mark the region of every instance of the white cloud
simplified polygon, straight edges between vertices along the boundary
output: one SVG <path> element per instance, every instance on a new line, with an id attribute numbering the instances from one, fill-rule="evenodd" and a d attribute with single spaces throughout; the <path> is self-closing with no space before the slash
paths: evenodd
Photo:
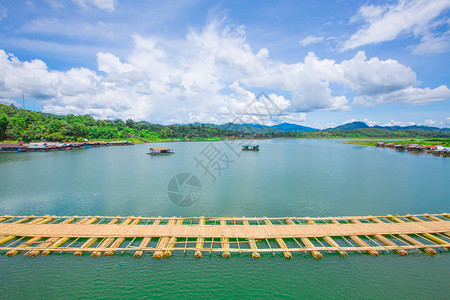
<path id="1" fill-rule="evenodd" d="M 433 127 L 444 128 L 449 125 L 445 122 L 447 121 L 438 121 L 430 119 L 424 121 L 423 125 Z M 446 118 L 449 120 L 450 122 L 450 118 Z"/>
<path id="2" fill-rule="evenodd" d="M 0 103 L 3 104 L 9 105 L 12 104 L 17 107 L 19 107 L 20 106 L 18 102 L 14 100 L 6 98 L 1 98 L 0 96 Z"/>
<path id="3" fill-rule="evenodd" d="M 319 42 L 325 39 L 323 38 L 325 37 L 308 36 L 300 41 L 300 45 L 305 46 L 310 44 Z"/>
<path id="4" fill-rule="evenodd" d="M 134 36 L 134 49 L 126 56 L 119 57 L 109 52 L 97 52 L 97 70 L 74 68 L 64 72 L 50 70 L 42 60 L 22 61 L 0 49 L 0 98 L 8 99 L 19 97 L 24 93 L 40 102 L 45 112 L 64 114 L 90 114 L 99 118 L 115 118 L 143 120 L 162 123 L 208 122 L 221 123 L 232 121 L 238 116 L 249 119 L 257 115 L 264 114 L 267 122 L 282 121 L 305 121 L 307 112 L 317 110 L 350 110 L 352 105 L 374 105 L 393 102 L 405 102 L 424 104 L 450 98 L 450 90 L 444 85 L 436 88 L 418 87 L 415 73 L 409 68 L 394 60 L 380 60 L 375 57 L 368 59 L 364 52 L 358 52 L 353 58 L 339 63 L 333 60 L 319 58 L 311 51 L 302 62 L 291 64 L 272 59 L 267 49 L 252 50 L 247 42 L 243 27 L 223 26 L 218 22 L 213 22 L 200 31 L 191 30 L 185 39 L 168 41 L 156 36 L 148 37 Z M 348 89 L 357 96 L 352 101 L 346 95 L 334 90 L 335 86 L 341 89 Z M 261 90 L 268 94 L 264 101 L 255 101 L 255 97 Z M 254 101 L 253 112 L 248 112 L 247 106 Z"/>
<path id="5" fill-rule="evenodd" d="M 4 20 L 8 15 L 8 11 L 5 7 L 1 6 L 0 7 L 0 22 L 3 18 Z"/>
<path id="6" fill-rule="evenodd" d="M 387 41 L 391 41 L 402 35 L 412 34 L 416 36 L 422 36 L 425 40 L 430 39 L 430 32 L 436 24 L 436 19 L 446 10 L 450 7 L 450 0 L 399 0 L 396 4 L 388 5 L 365 5 L 360 8 L 357 15 L 352 18 L 351 22 L 363 21 L 365 25 L 350 37 L 343 45 L 343 51 L 353 49 L 365 45 Z"/>
<path id="7" fill-rule="evenodd" d="M 59 0 L 45 0 L 46 3 L 54 10 L 58 10 L 64 7 L 63 2 Z M 28 6 L 35 5 L 32 2 L 28 1 L 27 0 L 27 4 Z"/>
<path id="8" fill-rule="evenodd" d="M 434 35 L 430 34 L 423 37 L 420 44 L 413 47 L 411 47 L 414 54 L 429 54 L 442 53 L 447 52 L 450 48 L 450 31 L 448 31 L 444 34 L 440 35 Z"/>
<path id="9" fill-rule="evenodd" d="M 75 3 L 83 7 L 85 7 L 89 4 L 90 4 L 97 7 L 97 8 L 106 10 L 109 12 L 110 12 L 114 11 L 116 6 L 117 2 L 116 0 L 73 0 Z"/>

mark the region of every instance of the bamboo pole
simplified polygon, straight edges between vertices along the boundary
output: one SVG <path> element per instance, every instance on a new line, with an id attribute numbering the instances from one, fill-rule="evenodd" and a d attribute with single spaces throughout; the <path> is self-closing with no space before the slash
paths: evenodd
<path id="1" fill-rule="evenodd" d="M 204 239 L 203 237 L 199 237 L 198 239 L 197 237 L 196 247 L 197 251 L 196 249 L 195 256 L 197 258 L 201 258 L 202 256 L 202 251 L 201 251 L 204 245 Z M 205 219 L 204 217 L 200 217 L 199 221 L 199 225 L 202 226 L 206 225 L 205 224 Z"/>
<path id="2" fill-rule="evenodd" d="M 167 248 L 171 248 L 173 249 L 177 240 L 177 237 L 173 237 L 175 236 L 171 237 L 170 236 L 167 246 Z M 163 256 L 167 258 L 171 256 L 173 251 L 174 250 L 165 250 Z M 175 225 L 182 225 L 183 221 L 181 218 L 177 220 Z"/>
<path id="3" fill-rule="evenodd" d="M 119 237 L 112 243 L 111 248 L 119 248 L 119 247 L 123 242 L 126 239 L 123 237 Z M 104 253 L 105 256 L 111 256 L 113 255 L 115 251 L 111 250 L 109 250 Z M 130 225 L 138 225 L 138 224 L 140 221 L 140 219 L 133 219 Z M 120 224 L 123 225 L 128 225 L 128 223 L 126 224 Z"/>
<path id="4" fill-rule="evenodd" d="M 111 237 L 104 239 L 97 247 L 97 249 L 103 249 L 107 248 L 110 244 L 114 242 L 115 238 Z M 123 225 L 127 225 L 132 222 L 132 218 L 126 218 L 119 226 Z M 91 253 L 91 256 L 96 257 L 97 257 L 101 256 L 102 252 L 103 251 L 95 251 Z M 114 219 L 109 222 L 110 223 L 114 221 L 115 222 L 111 224 L 114 224 L 118 222 L 114 220 L 116 219 Z M 110 254 L 108 255 L 113 255 L 111 254 Z"/>
<path id="5" fill-rule="evenodd" d="M 421 235 L 427 239 L 432 241 L 437 244 L 443 245 L 448 244 L 447 242 L 431 234 L 427 233 L 422 233 Z M 405 216 L 412 220 L 418 222 L 423 222 L 423 220 L 411 215 L 409 215 Z M 450 247 L 446 247 L 444 248 L 450 249 Z M 447 232 L 446 235 L 448 235 Z"/>
<path id="6" fill-rule="evenodd" d="M 259 258 L 260 258 L 260 254 L 257 251 L 257 247 L 255 239 L 248 239 L 249 244 L 251 249 L 252 249 L 252 257 L 256 259 Z M 247 220 L 243 220 L 244 227 L 245 226 L 250 226 L 249 221 Z"/>
<path id="7" fill-rule="evenodd" d="M 27 256 L 33 257 L 41 253 L 41 250 L 39 249 L 43 249 L 48 247 L 55 243 L 60 238 L 49 238 L 34 249 L 25 254 Z M 60 224 L 68 224 L 72 222 L 77 218 L 75 217 L 71 217 L 61 222 Z"/>
<path id="8" fill-rule="evenodd" d="M 11 235 L 9 236 L 0 236 L 0 245 L 1 245 L 15 238 L 15 236 L 11 236 Z M 13 222 L 10 224 L 16 224 L 23 223 L 31 219 L 31 217 L 27 217 L 20 219 Z"/>
<path id="9" fill-rule="evenodd" d="M 359 237 L 355 235 L 350 235 L 352 236 L 349 236 L 351 240 L 355 242 L 358 246 L 363 247 L 371 247 Z M 377 251 L 373 250 L 366 250 L 366 252 L 372 256 L 378 256 L 379 254 Z M 333 219 L 331 220 L 333 224 L 341 224 L 335 219 Z"/>
<path id="10" fill-rule="evenodd" d="M 91 224 L 97 221 L 98 219 L 99 218 L 91 217 L 85 217 L 83 218 L 76 223 L 79 224 Z M 50 246 L 52 248 L 56 248 L 62 245 L 70 239 L 70 237 L 61 237 L 63 238 L 59 238 L 55 243 Z M 41 255 L 45 255 L 44 256 L 49 254 L 53 251 L 49 250 L 43 250 L 41 253 Z"/>
<path id="11" fill-rule="evenodd" d="M 373 236 L 379 241 L 385 245 L 388 246 L 399 246 L 393 242 L 380 234 L 374 234 Z M 400 255 L 408 255 L 408 252 L 403 249 L 401 249 L 400 247 L 393 250 L 398 253 Z M 371 217 L 370 219 L 376 223 L 385 223 L 375 217 Z M 360 220 L 354 219 L 349 220 L 354 223 L 358 224 L 362 223 L 359 221 Z"/>
<path id="12" fill-rule="evenodd" d="M 150 242 L 152 239 L 152 237 L 144 237 L 139 247 L 141 249 L 147 247 L 147 246 Z M 156 226 L 160 224 L 162 218 L 160 216 L 159 218 L 155 220 L 155 222 L 150 226 Z M 135 252 L 134 257 L 141 257 L 143 253 L 143 250 L 139 250 Z"/>
<path id="13" fill-rule="evenodd" d="M 432 216 L 428 214 L 424 214 L 424 218 L 425 217 L 433 221 L 443 221 L 443 220 L 438 218 L 434 216 Z M 442 233 L 448 237 L 450 237 L 450 232 L 444 232 Z"/>
<path id="14" fill-rule="evenodd" d="M 338 248 L 340 248 L 340 245 L 329 236 L 325 236 L 323 237 L 326 243 L 327 242 L 330 246 Z M 349 255 L 344 251 L 342 250 L 338 250 L 338 254 L 339 253 L 341 257 L 345 257 Z M 307 218 L 307 223 L 310 224 L 316 224 L 314 220 L 308 219 Z"/>
<path id="15" fill-rule="evenodd" d="M 158 240 L 157 246 L 156 248 L 161 250 L 154 251 L 153 258 L 159 259 L 164 257 L 164 249 L 166 248 L 169 241 L 169 237 L 160 237 L 159 242 Z M 167 225 L 169 226 L 173 226 L 175 223 L 177 218 L 173 217 L 168 221 Z"/>
<path id="16" fill-rule="evenodd" d="M 225 237 L 221 237 L 221 246 L 224 251 L 222 254 L 222 257 L 227 258 L 228 258 L 231 256 L 230 251 L 230 247 L 229 238 Z M 226 224 L 226 220 L 222 219 L 221 218 L 220 223 L 223 226 L 227 225 Z"/>
<path id="17" fill-rule="evenodd" d="M 29 240 L 19 245 L 19 247 L 28 247 L 39 241 L 42 237 L 34 237 Z M 31 223 L 29 224 L 45 224 L 54 219 L 52 218 L 39 218 L 35 220 L 34 223 L 29 222 Z M 5 254 L 8 256 L 13 256 L 19 253 L 19 250 L 15 249 L 12 249 Z"/>
<path id="18" fill-rule="evenodd" d="M 99 239 L 97 238 L 90 238 L 85 242 L 84 242 L 82 246 L 80 248 L 84 249 L 89 248 Z M 114 218 L 108 222 L 108 225 L 111 225 L 117 223 L 120 219 L 120 217 L 116 217 Z M 85 252 L 81 250 L 74 252 L 74 255 L 80 256 L 81 255 Z"/>
<path id="19" fill-rule="evenodd" d="M 315 247 L 313 243 L 306 237 L 301 237 L 300 239 L 303 244 L 304 244 L 306 248 L 313 248 Z M 311 253 L 311 254 L 315 259 L 319 259 L 322 258 L 322 254 L 318 251 L 317 250 L 313 250 L 309 252 Z M 290 218 L 286 218 L 284 219 L 286 223 L 286 224 L 291 225 L 295 225 L 295 224 Z"/>
<path id="20" fill-rule="evenodd" d="M 421 251 L 422 250 L 426 253 L 430 255 L 434 255 L 437 253 L 434 249 L 427 247 L 423 248 L 421 247 L 425 245 L 424 244 L 405 234 L 399 234 L 399 237 L 411 244 L 420 246 Z M 391 215 L 387 215 L 388 218 L 397 223 L 405 223 L 404 221 L 398 218 Z"/>
<path id="21" fill-rule="evenodd" d="M 285 249 L 286 251 L 283 251 L 283 254 L 285 258 L 292 258 L 292 255 L 290 251 L 288 251 L 287 252 L 288 248 L 283 239 L 281 238 L 275 238 L 275 240 L 280 249 Z M 272 222 L 267 218 L 265 218 L 264 221 L 265 224 L 268 225 L 272 225 Z"/>

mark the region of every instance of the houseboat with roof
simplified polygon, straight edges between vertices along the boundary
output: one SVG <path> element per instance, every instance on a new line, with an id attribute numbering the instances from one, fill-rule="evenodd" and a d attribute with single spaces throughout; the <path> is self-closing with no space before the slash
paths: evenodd
<path id="1" fill-rule="evenodd" d="M 150 148 L 149 150 L 150 152 L 146 154 L 148 154 L 154 156 L 158 156 L 169 155 L 174 154 L 173 150 L 170 148 Z"/>
<path id="2" fill-rule="evenodd" d="M 243 145 L 242 151 L 259 151 L 260 149 L 259 147 L 261 146 L 258 145 Z"/>

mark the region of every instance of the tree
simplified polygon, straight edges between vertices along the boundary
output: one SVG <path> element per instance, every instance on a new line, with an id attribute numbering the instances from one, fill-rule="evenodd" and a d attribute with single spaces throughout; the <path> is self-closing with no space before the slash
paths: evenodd
<path id="1" fill-rule="evenodd" d="M 5 113 L 1 113 L 0 116 L 0 140 L 2 140 L 6 138 L 6 132 L 8 125 L 8 115 Z"/>
<path id="2" fill-rule="evenodd" d="M 131 119 L 127 119 L 126 122 L 126 126 L 131 128 L 135 128 L 135 122 Z"/>

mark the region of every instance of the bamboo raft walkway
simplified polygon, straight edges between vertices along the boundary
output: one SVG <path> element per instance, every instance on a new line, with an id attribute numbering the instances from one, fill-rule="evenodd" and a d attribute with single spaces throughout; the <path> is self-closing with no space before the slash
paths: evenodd
<path id="1" fill-rule="evenodd" d="M 127 252 L 139 257 L 146 252 L 152 252 L 154 258 L 170 257 L 174 251 L 193 254 L 201 258 L 204 254 L 221 253 L 224 258 L 237 253 L 248 253 L 254 258 L 258 258 L 264 253 L 281 254 L 290 259 L 293 253 L 309 253 L 316 259 L 322 258 L 322 253 L 336 253 L 342 256 L 347 256 L 349 252 L 367 253 L 375 257 L 381 252 L 395 252 L 401 255 L 422 251 L 430 255 L 450 250 L 450 214 L 444 213 L 400 216 L 369 216 L 310 218 L 287 217 L 283 218 L 248 218 L 224 217 L 218 218 L 196 217 L 185 218 L 177 217 L 166 217 L 147 218 L 143 217 L 57 216 L 0 216 L 0 252 L 12 257 L 21 251 L 28 256 L 47 255 L 53 252 L 57 253 L 66 252 L 80 255 L 87 253 L 96 256 Z"/>

